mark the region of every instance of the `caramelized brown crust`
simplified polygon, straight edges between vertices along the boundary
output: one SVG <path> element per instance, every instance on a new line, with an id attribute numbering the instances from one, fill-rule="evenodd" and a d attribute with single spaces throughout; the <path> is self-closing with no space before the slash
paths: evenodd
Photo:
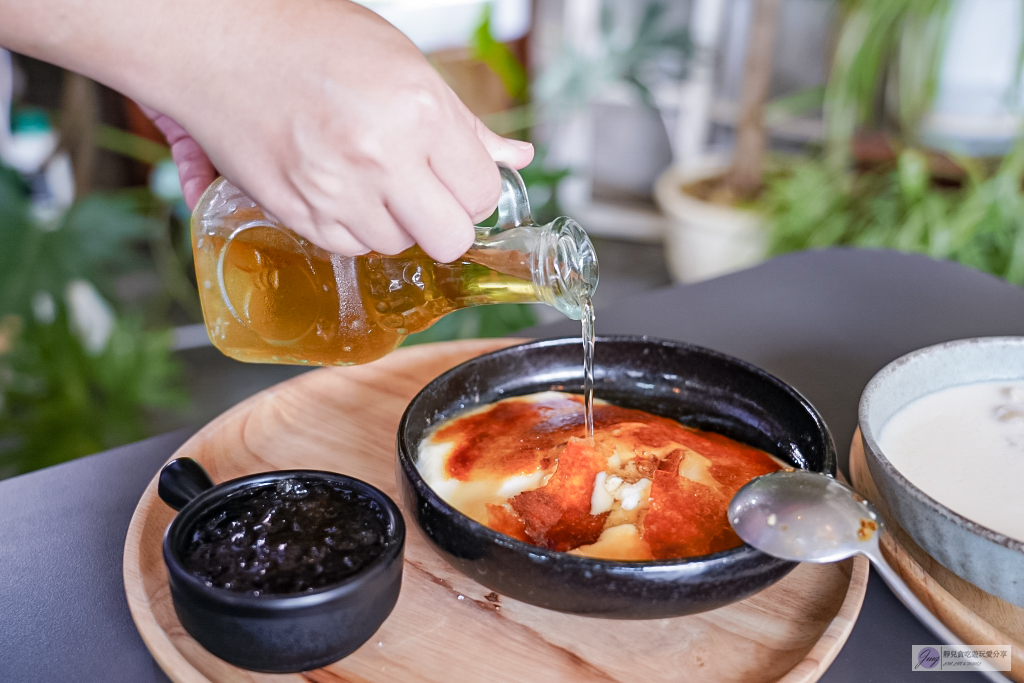
<path id="1" fill-rule="evenodd" d="M 650 507 L 643 523 L 643 537 L 647 542 L 655 559 L 667 559 L 702 555 L 738 546 L 740 542 L 728 523 L 724 512 L 729 500 L 721 491 L 678 475 L 678 469 L 683 451 L 675 451 L 661 463 L 659 470 L 655 473 L 650 496 Z"/>
<path id="2" fill-rule="evenodd" d="M 488 520 L 487 527 L 511 537 L 528 543 L 532 542 L 526 531 L 524 523 L 515 511 L 511 509 L 507 503 L 503 505 L 488 504 L 486 507 L 488 512 Z"/>
<path id="3" fill-rule="evenodd" d="M 578 414 L 581 407 L 572 402 L 564 401 L 555 406 L 518 401 L 503 401 L 495 404 L 488 410 L 459 418 L 442 427 L 433 438 L 439 441 L 451 441 L 457 444 L 446 462 L 446 475 L 465 482 L 480 477 L 501 478 L 523 474 L 550 467 L 567 440 L 580 432 L 581 418 Z"/>
<path id="4" fill-rule="evenodd" d="M 484 411 L 458 418 L 440 428 L 433 439 L 456 444 L 444 465 L 447 476 L 462 481 L 505 478 L 542 471 L 552 472 L 544 485 L 511 498 L 501 505 L 487 504 L 488 526 L 512 537 L 555 550 L 566 551 L 595 543 L 606 527 L 624 523 L 635 523 L 655 559 L 690 557 L 721 551 L 742 545 L 726 519 L 727 503 L 738 489 L 752 478 L 781 468 L 767 453 L 719 434 L 689 428 L 673 420 L 637 410 L 605 404 L 595 404 L 595 441 L 582 440 L 583 418 L 580 398 L 563 394 L 536 401 L 502 400 Z M 646 479 L 652 484 L 637 508 L 621 507 L 591 515 L 596 475 L 601 472 L 617 476 L 626 486 Z"/>
<path id="5" fill-rule="evenodd" d="M 538 545 L 563 551 L 592 543 L 600 536 L 607 514 L 590 515 L 591 502 L 596 474 L 605 469 L 605 459 L 597 453 L 591 441 L 571 437 L 560 455 L 554 472 L 543 487 L 517 495 L 509 501 L 524 523 L 527 535 Z"/>

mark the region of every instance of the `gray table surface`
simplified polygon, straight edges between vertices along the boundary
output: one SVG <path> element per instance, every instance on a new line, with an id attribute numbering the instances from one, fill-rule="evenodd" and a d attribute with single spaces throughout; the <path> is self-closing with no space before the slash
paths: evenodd
<path id="1" fill-rule="evenodd" d="M 1024 335 L 1024 290 L 958 265 L 888 252 L 832 250 L 778 258 L 752 269 L 703 283 L 661 289 L 598 310 L 598 334 L 645 334 L 702 344 L 756 363 L 794 385 L 819 408 L 833 432 L 843 462 L 855 426 L 857 401 L 864 384 L 886 363 L 915 348 L 958 338 L 995 335 Z M 167 680 L 145 649 L 128 612 L 120 571 L 124 537 L 137 500 L 159 467 L 190 434 L 177 432 L 0 482 L 0 681 L 85 681 L 137 683 Z M 911 644 L 931 644 L 935 640 L 873 574 L 859 621 L 835 662 L 821 680 L 828 683 L 901 681 L 910 678 Z M 533 336 L 578 335 L 578 323 L 566 322 L 524 332 Z M 985 680 L 977 674 L 942 672 L 943 683 Z"/>

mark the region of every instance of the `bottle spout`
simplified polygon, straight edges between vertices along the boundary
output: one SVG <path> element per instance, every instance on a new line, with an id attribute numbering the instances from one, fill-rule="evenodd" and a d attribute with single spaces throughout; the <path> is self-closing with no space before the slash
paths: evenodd
<path id="1" fill-rule="evenodd" d="M 508 165 L 498 163 L 503 185 L 498 205 L 498 223 L 492 228 L 478 227 L 476 241 L 466 256 L 472 260 L 503 273 L 533 282 L 537 300 L 552 306 L 572 319 L 580 319 L 586 302 L 592 298 L 598 285 L 599 275 L 597 256 L 592 243 L 583 228 L 571 218 L 561 217 L 544 226 L 537 225 L 532 217 L 526 188 L 519 173 Z"/>
<path id="2" fill-rule="evenodd" d="M 576 321 L 582 317 L 584 307 L 594 296 L 599 280 L 599 267 L 596 252 L 587 234 L 577 222 L 567 217 L 560 217 L 544 228 L 546 234 L 541 246 L 535 253 L 536 261 L 533 269 L 535 285 L 542 300 Z"/>

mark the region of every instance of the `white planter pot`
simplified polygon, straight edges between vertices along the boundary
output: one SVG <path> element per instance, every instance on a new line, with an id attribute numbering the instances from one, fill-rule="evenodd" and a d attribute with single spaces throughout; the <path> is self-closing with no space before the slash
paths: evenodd
<path id="1" fill-rule="evenodd" d="M 659 206 L 668 218 L 665 237 L 666 257 L 671 275 L 677 282 L 692 282 L 707 279 L 746 268 L 763 260 L 767 251 L 767 238 L 762 217 L 751 211 L 737 209 L 700 200 L 684 192 L 683 187 L 723 174 L 728 169 L 723 164 L 685 172 L 672 166 L 660 176 L 655 185 L 655 197 Z"/>
<path id="2" fill-rule="evenodd" d="M 1019 0 L 957 0 L 953 4 L 942 62 L 939 69 L 936 96 L 921 126 L 921 136 L 925 144 L 968 156 L 1000 156 L 1008 153 L 1019 133 L 1021 114 L 1024 109 L 1024 90 L 1019 89 L 1024 82 L 1018 69 L 1018 59 L 1021 48 L 1024 8 Z"/>

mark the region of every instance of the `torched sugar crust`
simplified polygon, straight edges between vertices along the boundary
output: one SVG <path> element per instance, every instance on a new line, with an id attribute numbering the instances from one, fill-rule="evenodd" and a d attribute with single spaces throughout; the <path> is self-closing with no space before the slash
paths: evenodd
<path id="1" fill-rule="evenodd" d="M 492 526 L 495 518 L 504 520 L 511 511 L 522 520 L 526 536 L 533 542 L 554 550 L 565 551 L 596 542 L 603 531 L 608 513 L 591 514 L 591 504 L 596 475 L 606 467 L 606 461 L 588 441 L 571 436 L 558 458 L 556 466 L 548 481 L 541 487 L 521 493 L 509 499 L 510 512 L 506 507 L 498 514 L 490 505 L 488 524 Z"/>
<path id="2" fill-rule="evenodd" d="M 742 545 L 725 518 L 728 503 L 738 488 L 754 477 L 780 469 L 781 465 L 765 452 L 718 434 L 690 428 L 670 419 L 596 400 L 594 408 L 595 433 L 593 443 L 584 439 L 582 398 L 553 391 L 506 399 L 466 412 L 436 427 L 421 443 L 418 466 L 428 484 L 447 502 L 475 520 L 512 537 L 547 548 L 596 558 L 626 560 L 668 559 L 701 555 Z"/>

